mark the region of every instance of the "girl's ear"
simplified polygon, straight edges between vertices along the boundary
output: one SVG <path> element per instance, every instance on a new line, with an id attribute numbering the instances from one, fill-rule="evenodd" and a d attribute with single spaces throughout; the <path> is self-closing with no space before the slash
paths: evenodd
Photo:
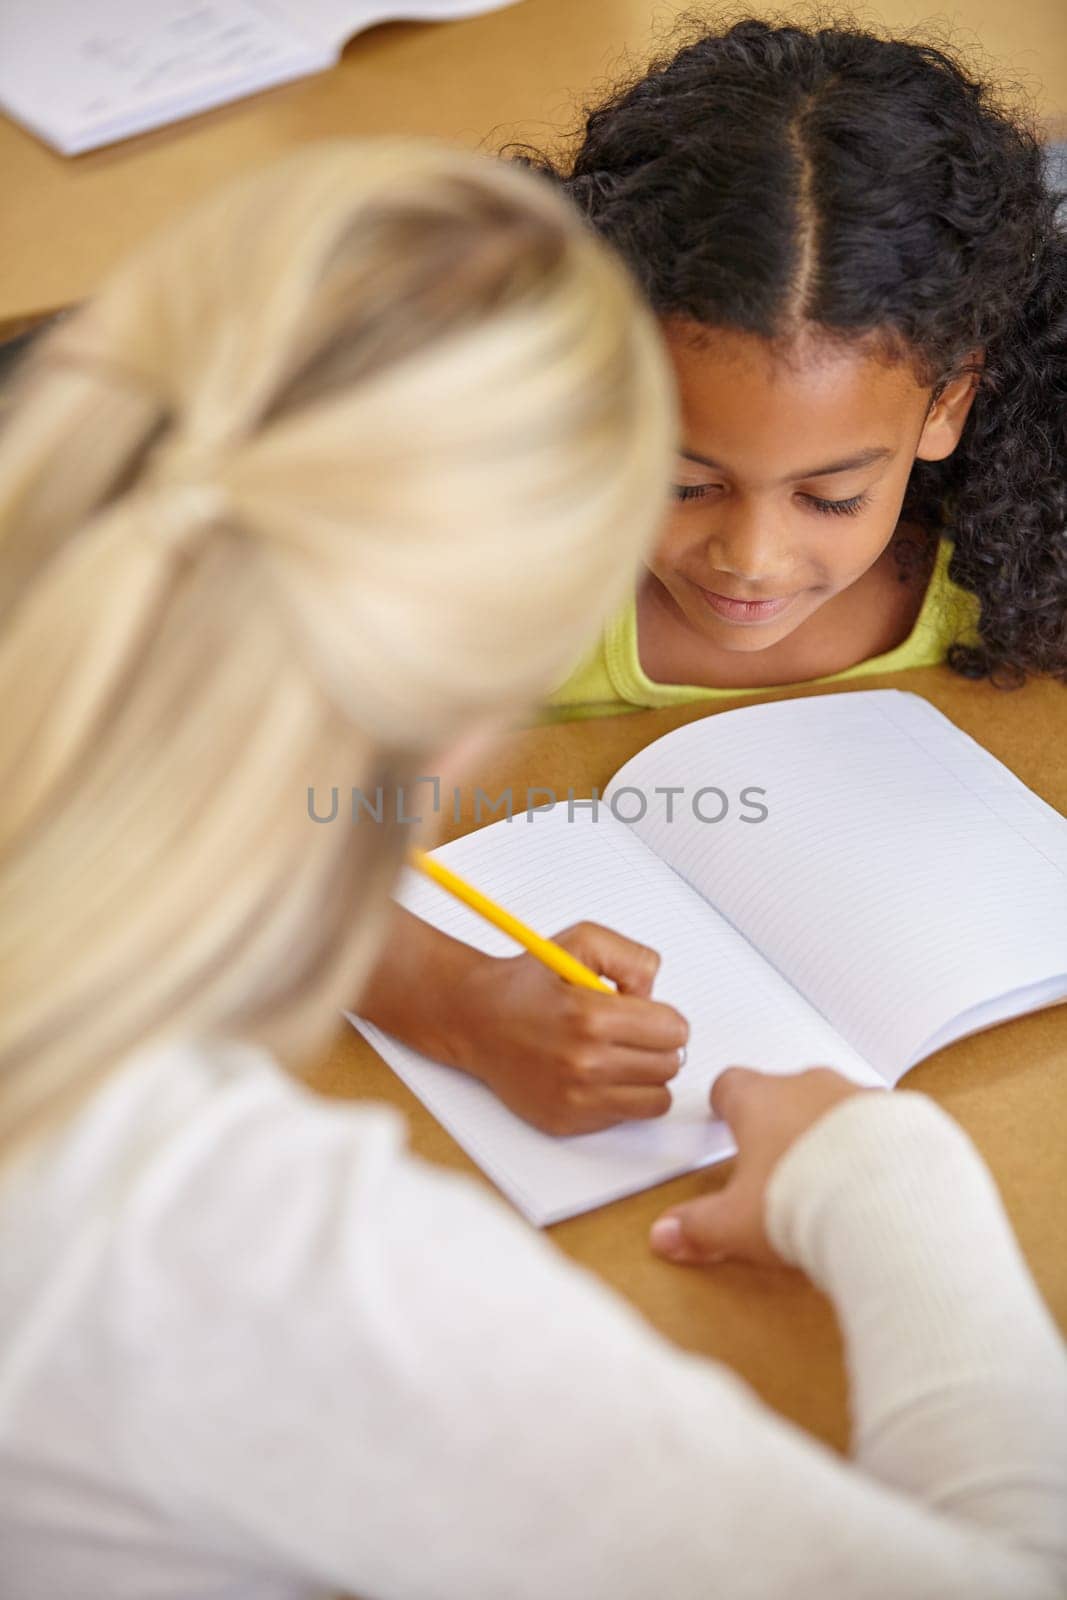
<path id="1" fill-rule="evenodd" d="M 927 460 L 942 460 L 951 455 L 957 446 L 976 394 L 984 359 L 984 350 L 978 349 L 967 355 L 964 372 L 944 386 L 929 409 L 916 452 L 917 458 Z"/>

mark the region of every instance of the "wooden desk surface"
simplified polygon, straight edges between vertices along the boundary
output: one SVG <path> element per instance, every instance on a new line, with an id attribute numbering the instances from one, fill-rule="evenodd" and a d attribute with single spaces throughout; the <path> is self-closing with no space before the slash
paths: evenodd
<path id="1" fill-rule="evenodd" d="M 847 1442 L 846 1389 L 835 1322 L 826 1301 L 796 1274 L 729 1265 L 702 1272 L 672 1267 L 653 1258 L 645 1243 L 650 1222 L 668 1205 L 723 1184 L 726 1167 L 676 1180 L 553 1228 L 550 1234 L 561 1249 L 627 1297 L 661 1332 L 681 1346 L 729 1363 L 775 1408 L 838 1448 Z M 991 1167 L 1037 1282 L 1067 1332 L 1067 1005 L 1002 1025 L 943 1050 L 912 1070 L 905 1084 L 930 1094 L 962 1123 Z M 943 667 L 862 679 L 862 688 L 897 687 L 921 694 L 996 755 L 1061 813 L 1067 813 L 1067 688 L 1043 681 L 1009 694 L 962 680 Z M 537 784 L 586 795 L 603 786 L 625 760 L 660 734 L 709 712 L 698 705 L 524 732 L 478 779 L 493 794 L 509 783 L 522 791 Z M 309 1076 L 313 1087 L 329 1095 L 387 1101 L 408 1115 L 414 1151 L 432 1161 L 486 1179 L 353 1029 L 347 1027 Z M 470 815 L 450 835 L 469 831 Z"/>
<path id="2" fill-rule="evenodd" d="M 624 51 L 638 64 L 647 56 L 654 27 L 661 35 L 692 0 L 524 0 L 513 8 L 478 18 L 440 25 L 386 25 L 354 39 L 335 69 L 76 159 L 63 158 L 0 115 L 0 334 L 90 293 L 114 260 L 179 208 L 223 180 L 307 140 L 346 135 L 397 133 L 432 135 L 494 149 L 510 137 L 549 143 L 576 123 L 578 106 L 618 73 Z M 1019 83 L 1051 130 L 1067 134 L 1067 13 L 1061 0 L 905 0 L 873 0 L 854 9 L 873 26 L 898 31 L 924 26 L 945 32 L 990 70 Z M 748 0 L 755 15 L 779 9 L 766 0 Z"/>

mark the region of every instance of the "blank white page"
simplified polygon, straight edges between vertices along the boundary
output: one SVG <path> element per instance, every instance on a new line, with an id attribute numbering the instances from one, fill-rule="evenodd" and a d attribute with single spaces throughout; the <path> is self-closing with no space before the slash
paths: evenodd
<path id="1" fill-rule="evenodd" d="M 734 810 L 720 823 L 700 824 L 684 806 L 669 824 L 658 807 L 633 826 L 648 846 L 726 915 L 884 1077 L 893 1083 L 933 1040 L 953 1037 L 952 1019 L 991 1014 L 988 1001 L 1016 993 L 1018 1012 L 1067 992 L 1067 823 L 926 701 L 901 691 L 863 691 L 774 703 L 711 716 L 666 736 L 626 764 L 613 782 L 652 791 L 656 785 L 720 786 L 731 798 L 748 785 L 765 789 L 766 821 L 745 825 Z"/>
<path id="2" fill-rule="evenodd" d="M 557 1221 L 730 1155 L 734 1148 L 725 1127 L 710 1117 L 707 1096 L 712 1079 L 725 1065 L 742 1063 L 787 1073 L 817 1063 L 831 1064 L 861 1083 L 879 1083 L 871 1069 L 726 921 L 647 850 L 628 828 L 602 813 L 599 821 L 561 805 L 548 812 L 488 826 L 436 851 L 444 861 L 540 932 L 551 935 L 580 920 L 595 920 L 659 950 L 663 961 L 654 993 L 685 1013 L 692 1027 L 687 1063 L 672 1085 L 674 1105 L 666 1117 L 563 1140 L 542 1134 L 508 1111 L 482 1083 L 420 1056 L 362 1020 L 351 1019 L 388 1063 L 525 1215 L 538 1225 Z M 516 945 L 440 889 L 415 873 L 407 873 L 399 898 L 408 908 L 454 936 L 496 955 L 518 954 Z"/>

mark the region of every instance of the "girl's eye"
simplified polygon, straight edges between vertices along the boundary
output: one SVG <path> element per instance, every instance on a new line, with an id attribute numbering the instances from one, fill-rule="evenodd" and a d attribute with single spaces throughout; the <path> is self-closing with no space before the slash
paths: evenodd
<path id="1" fill-rule="evenodd" d="M 865 494 L 860 494 L 848 499 L 840 500 L 827 499 L 812 495 L 803 495 L 804 499 L 817 513 L 831 515 L 854 515 L 864 507 L 867 498 Z M 679 502 L 697 500 L 705 497 L 716 486 L 707 484 L 695 485 L 674 484 L 672 488 L 672 497 Z"/>
<path id="2" fill-rule="evenodd" d="M 819 513 L 831 515 L 854 515 L 866 504 L 866 497 L 863 493 L 844 500 L 830 500 L 811 495 L 804 496 L 807 502 Z"/>

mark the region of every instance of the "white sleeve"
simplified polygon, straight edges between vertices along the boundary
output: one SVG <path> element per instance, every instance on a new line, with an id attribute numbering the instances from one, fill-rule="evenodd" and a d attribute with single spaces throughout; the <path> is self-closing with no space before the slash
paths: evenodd
<path id="1" fill-rule="evenodd" d="M 1062 1405 L 1065 1368 L 983 1172 L 955 1129 L 872 1095 L 870 1112 L 831 1116 L 784 1163 L 773 1193 L 775 1232 L 830 1285 L 844 1320 L 856 1382 L 863 1462 L 897 1488 L 836 1457 L 770 1413 L 728 1372 L 672 1350 L 630 1310 L 472 1183 L 423 1166 L 403 1153 L 401 1124 L 387 1111 L 343 1109 L 295 1099 L 231 1119 L 154 1169 L 141 1212 L 103 1291 L 112 1318 L 148 1330 L 126 1372 L 131 1466 L 183 1520 L 259 1564 L 380 1600 L 649 1599 L 767 1600 L 771 1595 L 1042 1600 L 1064 1594 L 1067 1560 L 1048 1502 L 1063 1486 L 1044 1413 Z M 982 1296 L 951 1267 L 963 1239 L 985 1260 Z M 932 1161 L 941 1174 L 930 1206 L 922 1192 Z M 876 1145 L 876 1209 L 865 1201 Z M 988 1307 L 1000 1304 L 1012 1324 L 993 1328 Z"/>
<path id="2" fill-rule="evenodd" d="M 797 1265 L 833 1299 L 842 1325 L 849 1367 L 854 1457 L 866 1471 L 932 1507 L 1041 1553 L 1067 1569 L 1067 1362 L 1058 1332 L 1033 1283 L 990 1175 L 958 1125 L 925 1096 L 900 1090 L 889 1096 L 858 1096 L 841 1104 L 788 1153 L 772 1177 L 767 1204 L 767 1229 L 781 1256 Z"/>

